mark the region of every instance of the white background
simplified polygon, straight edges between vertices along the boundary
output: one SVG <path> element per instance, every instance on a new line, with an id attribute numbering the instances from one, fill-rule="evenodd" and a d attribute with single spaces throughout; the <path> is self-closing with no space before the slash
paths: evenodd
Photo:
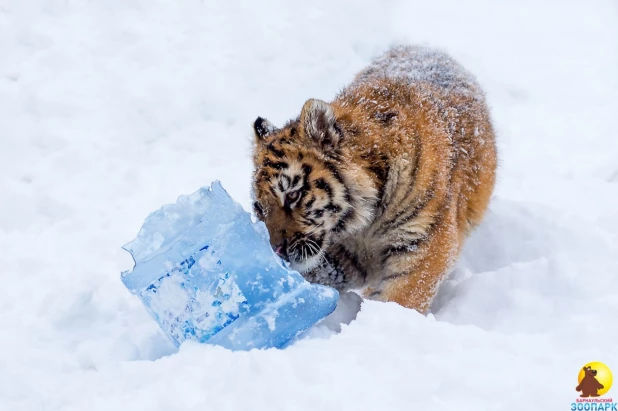
<path id="1" fill-rule="evenodd" d="M 577 373 L 586 362 L 601 361 L 618 372 L 618 3 L 609 1 L 355 1 L 174 1 L 0 0 L 0 409 L 4 411 L 85 410 L 512 410 L 567 410 L 576 397 Z M 471 238 L 453 275 L 443 286 L 428 317 L 392 304 L 365 302 L 354 321 L 355 300 L 345 298 L 335 315 L 289 349 L 234 353 L 206 345 L 188 344 L 175 353 L 142 306 L 120 283 L 119 272 L 133 267 L 129 254 L 119 248 L 134 238 L 145 217 L 153 210 L 218 178 L 235 199 L 250 209 L 251 123 L 259 114 L 278 124 L 297 115 L 308 97 L 329 100 L 372 58 L 398 43 L 417 43 L 444 49 L 470 70 L 486 91 L 499 139 L 500 159 L 498 185 L 485 222 Z"/>

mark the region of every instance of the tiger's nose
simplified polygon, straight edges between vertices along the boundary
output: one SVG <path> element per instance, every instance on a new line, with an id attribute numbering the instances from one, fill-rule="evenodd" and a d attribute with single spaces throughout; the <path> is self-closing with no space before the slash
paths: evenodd
<path id="1" fill-rule="evenodd" d="M 288 257 L 287 248 L 287 239 L 284 239 L 282 243 L 275 246 L 273 248 L 276 254 L 285 259 L 289 258 Z"/>

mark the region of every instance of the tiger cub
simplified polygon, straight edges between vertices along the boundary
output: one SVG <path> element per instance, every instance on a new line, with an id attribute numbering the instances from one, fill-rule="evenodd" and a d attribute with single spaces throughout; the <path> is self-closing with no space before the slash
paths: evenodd
<path id="1" fill-rule="evenodd" d="M 394 302 L 426 314 L 439 285 L 455 262 L 467 235 L 482 219 L 494 187 L 497 159 L 494 133 L 483 93 L 475 79 L 445 53 L 422 47 L 400 46 L 389 50 L 359 73 L 351 84 L 341 91 L 331 103 L 310 98 L 303 106 L 299 117 L 278 128 L 259 116 L 255 122 L 253 192 L 255 214 L 266 224 L 273 248 L 309 281 L 331 286 L 341 291 L 357 290 L 366 298 Z"/>

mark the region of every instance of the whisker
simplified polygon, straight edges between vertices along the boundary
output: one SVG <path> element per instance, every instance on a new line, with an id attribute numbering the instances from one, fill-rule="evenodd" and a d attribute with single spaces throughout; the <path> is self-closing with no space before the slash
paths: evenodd
<path id="1" fill-rule="evenodd" d="M 317 254 L 320 250 L 320 248 L 315 241 L 311 240 L 307 240 L 307 244 L 310 249 Z"/>
<path id="2" fill-rule="evenodd" d="M 308 245 L 311 251 L 314 255 L 318 253 L 319 251 L 319 249 L 313 245 Z"/>
<path id="3" fill-rule="evenodd" d="M 314 226 L 311 230 L 304 234 L 306 235 L 310 235 L 314 233 L 316 231 L 325 224 L 323 223 L 321 223 L 316 226 Z"/>

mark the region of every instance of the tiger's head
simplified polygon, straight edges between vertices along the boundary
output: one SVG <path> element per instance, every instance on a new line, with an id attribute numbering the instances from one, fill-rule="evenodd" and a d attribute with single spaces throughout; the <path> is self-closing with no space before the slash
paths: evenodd
<path id="1" fill-rule="evenodd" d="M 254 123 L 255 140 L 253 153 L 254 167 L 253 190 L 254 210 L 258 218 L 264 222 L 269 232 L 271 244 L 276 253 L 290 262 L 292 268 L 302 273 L 309 271 L 319 265 L 328 246 L 339 237 L 353 234 L 366 227 L 372 218 L 376 192 L 371 179 L 359 165 L 346 160 L 346 131 L 337 120 L 332 105 L 319 100 L 309 100 L 304 105 L 299 118 L 288 122 L 283 128 L 277 128 L 264 118 L 258 117 Z"/>

